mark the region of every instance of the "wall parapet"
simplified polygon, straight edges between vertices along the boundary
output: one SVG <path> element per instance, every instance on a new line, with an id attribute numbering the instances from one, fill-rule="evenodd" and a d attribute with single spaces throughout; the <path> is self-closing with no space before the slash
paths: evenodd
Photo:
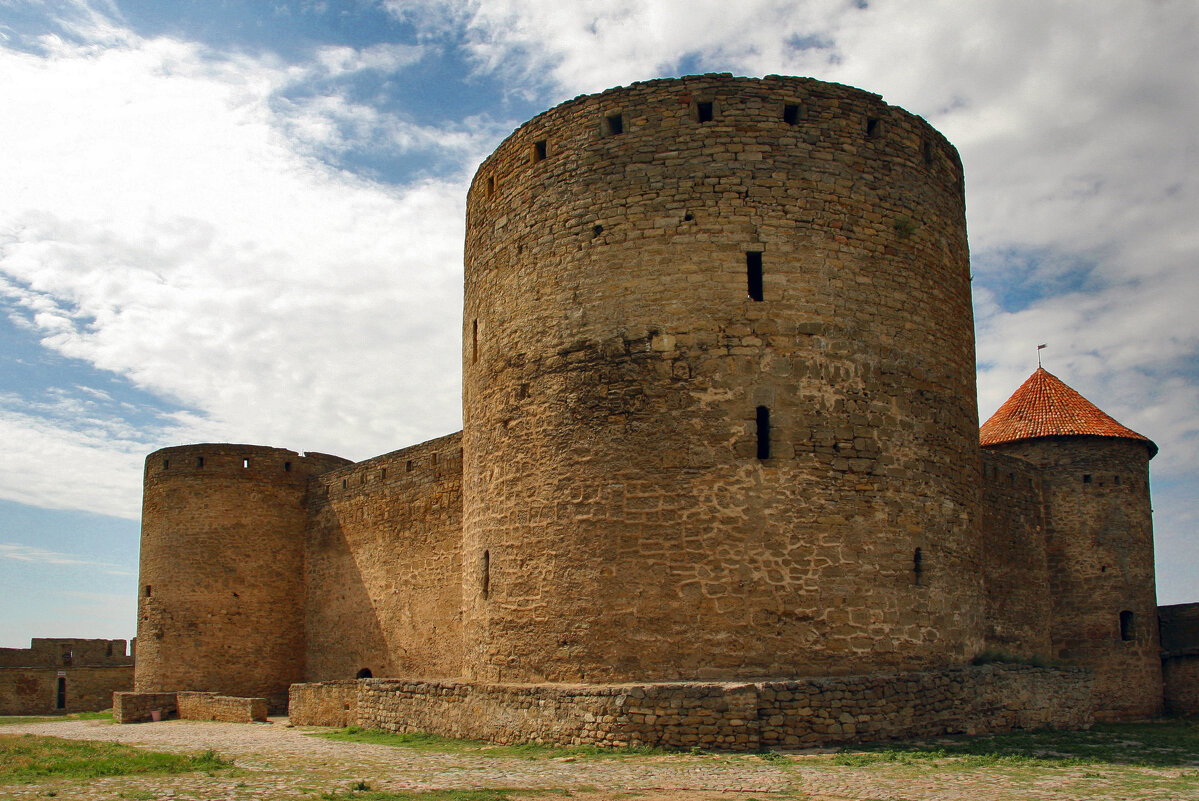
<path id="1" fill-rule="evenodd" d="M 508 743 L 694 748 L 736 751 L 804 747 L 957 733 L 980 734 L 1032 728 L 1088 728 L 1093 722 L 1090 672 L 1080 668 L 1051 668 L 1004 664 L 954 668 L 934 671 L 754 682 L 690 682 L 630 684 L 494 684 L 406 679 L 369 679 L 356 682 L 292 685 L 292 697 L 301 703 L 299 723 L 306 725 L 356 725 L 400 733 L 419 732 Z M 357 719 L 350 719 L 346 698 L 353 684 Z"/>

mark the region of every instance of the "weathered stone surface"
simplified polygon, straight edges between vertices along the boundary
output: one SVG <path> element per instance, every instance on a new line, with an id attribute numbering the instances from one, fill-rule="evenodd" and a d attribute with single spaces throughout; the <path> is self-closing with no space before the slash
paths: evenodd
<path id="1" fill-rule="evenodd" d="M 0 715 L 50 714 L 105 710 L 112 706 L 114 692 L 130 690 L 133 685 L 133 656 L 126 653 L 126 640 L 62 638 L 33 638 L 30 649 L 0 648 Z"/>
<path id="2" fill-rule="evenodd" d="M 306 725 L 344 725 L 346 720 L 365 727 L 400 732 L 423 732 L 509 743 L 529 742 L 745 750 L 823 745 L 953 733 L 984 733 L 1033 728 L 1085 728 L 1091 724 L 1090 673 L 1084 669 L 995 665 L 916 673 L 800 679 L 785 682 L 622 684 L 541 684 L 523 685 L 389 679 L 298 685 L 292 691 L 305 716 L 294 722 Z M 343 708 L 350 687 L 357 691 L 357 718 L 346 719 Z M 329 710 L 327 719 L 315 710 Z"/>

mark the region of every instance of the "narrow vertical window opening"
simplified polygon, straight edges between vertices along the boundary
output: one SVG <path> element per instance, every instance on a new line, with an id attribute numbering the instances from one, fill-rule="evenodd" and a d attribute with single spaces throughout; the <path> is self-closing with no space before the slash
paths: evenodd
<path id="1" fill-rule="evenodd" d="M 169 463 L 170 465 L 169 459 L 163 459 L 162 464 L 162 469 L 165 470 L 169 469 Z"/>
<path id="2" fill-rule="evenodd" d="M 800 106 L 797 104 L 785 104 L 783 108 L 783 113 L 782 118 L 785 123 L 793 126 L 799 124 L 800 114 Z"/>
<path id="3" fill-rule="evenodd" d="M 924 570 L 922 548 L 918 547 L 914 550 L 913 559 L 913 565 L 914 581 L 916 586 L 923 586 L 923 574 Z"/>
<path id="4" fill-rule="evenodd" d="M 764 406 L 758 406 L 756 410 L 757 444 L 757 459 L 762 460 L 770 459 L 770 413 L 768 408 Z"/>
<path id="5" fill-rule="evenodd" d="M 763 291 L 763 276 L 762 253 L 751 251 L 746 253 L 747 275 L 747 289 L 750 299 L 754 301 L 760 301 L 764 300 Z"/>
<path id="6" fill-rule="evenodd" d="M 347 489 L 348 487 L 348 479 L 343 478 L 342 481 L 342 489 Z"/>
<path id="7" fill-rule="evenodd" d="M 1121 641 L 1132 641 L 1134 638 L 1134 613 L 1129 610 L 1122 610 L 1119 615 Z"/>
<path id="8" fill-rule="evenodd" d="M 410 471 L 409 472 L 413 470 L 414 465 L 412 460 L 407 460 L 406 463 L 406 471 Z"/>
<path id="9" fill-rule="evenodd" d="M 539 140 L 534 142 L 533 157 L 533 162 L 538 162 L 545 159 L 547 156 L 547 140 Z"/>
<path id="10" fill-rule="evenodd" d="M 57 686 L 57 691 L 56 708 L 61 710 L 66 708 L 66 677 L 58 677 Z"/>
<path id="11" fill-rule="evenodd" d="M 623 116 L 619 113 L 606 115 L 604 128 L 606 134 L 613 136 L 623 134 Z"/>
<path id="12" fill-rule="evenodd" d="M 106 644 L 106 657 L 113 657 L 113 645 L 111 641 Z"/>
<path id="13" fill-rule="evenodd" d="M 496 184 L 494 176 L 487 176 L 486 192 L 488 197 L 490 197 L 494 195 Z"/>
<path id="14" fill-rule="evenodd" d="M 881 119 L 876 117 L 867 117 L 866 122 L 866 136 L 869 138 L 874 138 L 879 136 L 881 132 Z"/>
<path id="15" fill-rule="evenodd" d="M 387 477 L 387 468 L 383 467 L 380 471 L 380 480 L 385 481 Z"/>
<path id="16" fill-rule="evenodd" d="M 478 359 L 478 320 L 474 319 L 472 323 L 472 363 L 477 363 Z"/>
<path id="17" fill-rule="evenodd" d="M 482 596 L 484 600 L 488 599 L 490 591 L 490 559 L 489 550 L 485 550 L 482 557 L 481 582 Z"/>
<path id="18" fill-rule="evenodd" d="M 931 164 L 933 161 L 933 146 L 930 140 L 924 140 L 922 143 L 922 153 L 924 164 Z"/>
<path id="19" fill-rule="evenodd" d="M 291 470 L 291 466 L 292 466 L 290 461 L 285 461 L 283 467 L 285 472 L 290 472 Z"/>
<path id="20" fill-rule="evenodd" d="M 250 460 L 247 458 L 243 458 L 242 461 L 242 469 L 249 468 L 250 464 Z"/>
<path id="21" fill-rule="evenodd" d="M 696 102 L 696 118 L 699 123 L 704 123 L 713 121 L 714 117 L 714 105 L 712 101 Z"/>
<path id="22" fill-rule="evenodd" d="M 200 456 L 196 458 L 196 464 L 197 468 L 204 468 L 204 457 Z"/>

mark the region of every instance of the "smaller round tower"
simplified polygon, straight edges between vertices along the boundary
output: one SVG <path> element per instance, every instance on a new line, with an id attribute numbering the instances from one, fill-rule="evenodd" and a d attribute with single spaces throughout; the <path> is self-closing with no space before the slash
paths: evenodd
<path id="1" fill-rule="evenodd" d="M 195 690 L 240 696 L 267 697 L 272 710 L 286 707 L 288 686 L 304 678 L 304 539 L 307 522 L 306 497 L 308 477 L 350 463 L 338 457 L 312 453 L 303 456 L 284 449 L 230 444 L 201 444 L 160 449 L 147 457 L 144 479 L 135 689 L 140 692 Z"/>
<path id="2" fill-rule="evenodd" d="M 1156 598 L 1148 463 L 1158 450 L 1152 441 L 1115 421 L 1050 373 L 1040 367 L 980 429 L 981 444 L 986 449 L 1023 458 L 1041 469 L 1046 516 L 1045 547 L 1049 565 L 1052 613 L 1049 625 L 1054 658 L 1093 669 L 1095 703 L 1099 719 L 1124 720 L 1162 713 L 1162 680 Z"/>

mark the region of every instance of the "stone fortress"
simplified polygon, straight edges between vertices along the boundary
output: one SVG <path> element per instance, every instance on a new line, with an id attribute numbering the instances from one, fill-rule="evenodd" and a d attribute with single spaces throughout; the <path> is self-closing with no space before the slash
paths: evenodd
<path id="1" fill-rule="evenodd" d="M 709 75 L 644 82 L 565 102 L 521 126 L 481 165 L 468 192 L 462 361 L 463 431 L 360 462 L 257 446 L 207 443 L 162 449 L 146 459 L 135 689 L 146 694 L 188 690 L 264 698 L 303 722 L 348 723 L 496 739 L 753 747 L 1150 717 L 1187 693 L 1164 688 L 1154 580 L 1148 463 L 1157 448 L 1039 369 L 979 434 L 962 165 L 954 148 L 923 120 L 860 90 L 804 78 Z M 1195 687 L 1194 660 L 1182 659 L 1176 687 Z M 1199 642 L 1180 633 L 1182 658 Z"/>

